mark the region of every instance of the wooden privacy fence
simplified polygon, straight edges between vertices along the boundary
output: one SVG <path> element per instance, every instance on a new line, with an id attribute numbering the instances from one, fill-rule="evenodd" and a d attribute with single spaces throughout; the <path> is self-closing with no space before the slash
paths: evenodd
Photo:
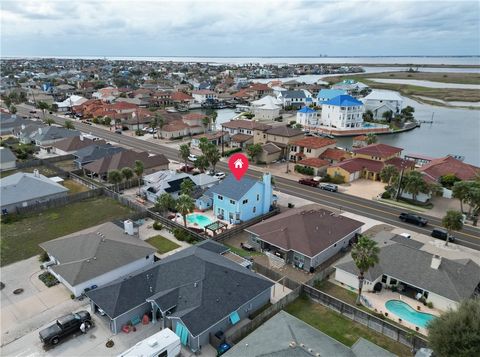
<path id="1" fill-rule="evenodd" d="M 388 320 L 384 320 L 357 308 L 319 290 L 305 284 L 303 286 L 303 292 L 313 300 L 329 308 L 338 312 L 344 316 L 386 336 L 408 347 L 418 349 L 423 347 L 427 347 L 427 340 L 415 334 L 390 323 Z"/>

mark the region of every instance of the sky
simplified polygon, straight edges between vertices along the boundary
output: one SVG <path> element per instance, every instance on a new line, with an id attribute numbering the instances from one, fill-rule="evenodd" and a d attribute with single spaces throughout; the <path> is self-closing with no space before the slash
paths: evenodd
<path id="1" fill-rule="evenodd" d="M 480 55 L 480 1 L 414 1 L 410 0 L 356 1 L 333 1 L 226 0 L 220 1 L 200 0 L 196 1 L 178 0 L 161 1 L 129 0 L 0 0 L 1 44 L 1 57 L 14 56 L 320 56 L 403 56 Z"/>

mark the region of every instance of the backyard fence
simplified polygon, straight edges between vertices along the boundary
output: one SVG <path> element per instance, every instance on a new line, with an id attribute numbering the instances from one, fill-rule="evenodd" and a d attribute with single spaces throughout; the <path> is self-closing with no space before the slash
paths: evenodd
<path id="1" fill-rule="evenodd" d="M 232 228 L 223 232 L 212 237 L 212 239 L 218 242 L 222 242 L 229 238 L 234 236 L 242 232 L 246 228 L 260 222 L 277 214 L 281 211 L 276 206 L 272 211 L 248 221 L 242 223 L 238 225 L 236 225 Z"/>
<path id="2" fill-rule="evenodd" d="M 361 310 L 334 297 L 316 289 L 308 285 L 304 284 L 303 287 L 303 292 L 313 300 L 329 308 L 338 312 L 344 316 L 386 336 L 408 347 L 418 349 L 423 347 L 427 347 L 427 341 L 423 338 L 415 334 L 392 324 L 387 321 Z"/>
<path id="3" fill-rule="evenodd" d="M 198 241 L 202 241 L 208 238 L 207 236 L 198 233 L 188 229 L 183 226 L 183 225 L 169 219 L 151 210 L 147 210 L 148 217 L 149 217 L 160 223 L 172 231 L 175 229 L 179 229 L 184 230 L 191 236 L 195 238 Z"/>
<path id="4" fill-rule="evenodd" d="M 252 265 L 252 270 L 274 281 L 282 284 L 291 290 L 294 290 L 303 285 L 265 266 L 254 261 Z"/>
<path id="5" fill-rule="evenodd" d="M 44 210 L 54 208 L 65 206 L 65 205 L 100 196 L 103 194 L 103 189 L 99 188 L 101 189 L 97 189 L 56 198 L 31 204 L 25 207 L 16 207 L 16 214 L 25 214 Z"/>
<path id="6" fill-rule="evenodd" d="M 267 308 L 256 316 L 250 321 L 246 324 L 237 330 L 226 336 L 226 342 L 232 345 L 237 343 L 249 334 L 256 329 L 266 321 L 272 317 L 289 304 L 299 297 L 302 290 L 302 285 L 298 284 L 298 287 L 290 292 L 290 293 L 272 305 Z"/>

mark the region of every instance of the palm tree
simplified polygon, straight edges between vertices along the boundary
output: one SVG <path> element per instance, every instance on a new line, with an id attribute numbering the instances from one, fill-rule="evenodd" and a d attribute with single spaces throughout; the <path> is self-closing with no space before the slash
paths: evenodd
<path id="1" fill-rule="evenodd" d="M 415 202 L 419 193 L 429 193 L 429 188 L 422 176 L 421 172 L 415 171 L 410 171 L 404 176 L 405 184 L 404 191 L 408 192 L 408 193 L 412 194 L 412 198 Z"/>
<path id="2" fill-rule="evenodd" d="M 119 192 L 118 191 L 118 185 L 123 179 L 122 173 L 120 171 L 116 170 L 113 170 L 108 172 L 108 182 L 114 184 L 115 186 L 115 191 Z"/>
<path id="3" fill-rule="evenodd" d="M 367 236 L 360 236 L 358 242 L 353 245 L 351 255 L 353 260 L 359 271 L 359 277 L 358 275 L 359 285 L 359 291 L 356 302 L 358 306 L 362 303 L 360 302 L 364 279 L 364 275 L 369 269 L 373 267 L 378 263 L 379 259 L 378 255 L 379 253 L 379 249 L 376 242 L 372 240 Z"/>
<path id="4" fill-rule="evenodd" d="M 188 164 L 188 158 L 190 155 L 190 148 L 188 144 L 182 144 L 179 149 L 180 149 L 179 154 L 180 158 L 184 161 L 185 165 L 185 171 Z"/>
<path id="5" fill-rule="evenodd" d="M 37 107 L 42 110 L 42 115 L 45 122 L 45 111 L 49 109 L 50 108 L 48 104 L 48 103 L 41 101 L 40 100 L 37 104 Z"/>
<path id="6" fill-rule="evenodd" d="M 67 119 L 66 121 L 65 119 L 64 126 L 67 130 L 68 129 L 72 130 L 76 128 L 75 127 L 72 121 Z"/>
<path id="7" fill-rule="evenodd" d="M 208 161 L 212 166 L 213 172 L 215 172 L 215 168 L 216 164 L 220 161 L 221 155 L 219 151 L 216 146 L 212 144 L 208 149 L 205 155 Z"/>
<path id="8" fill-rule="evenodd" d="M 183 180 L 180 186 L 181 192 L 181 194 L 191 196 L 192 193 L 195 187 L 195 185 L 193 181 L 191 179 L 187 178 Z"/>
<path id="9" fill-rule="evenodd" d="M 52 118 L 46 118 L 45 120 L 44 118 L 44 123 L 48 125 L 48 126 L 52 126 L 50 125 L 55 124 L 55 120 Z"/>
<path id="10" fill-rule="evenodd" d="M 17 108 L 13 105 L 12 104 L 9 108 L 10 113 L 12 114 L 16 114 L 17 112 Z"/>
<path id="11" fill-rule="evenodd" d="M 156 129 L 158 124 L 157 122 L 157 118 L 155 117 L 150 121 L 149 126 L 152 130 L 153 128 L 153 138 L 155 138 L 155 129 Z"/>
<path id="12" fill-rule="evenodd" d="M 207 138 L 204 137 L 199 140 L 199 147 L 202 152 L 203 155 L 206 155 L 206 153 L 208 150 L 210 146 L 210 143 L 209 143 Z"/>
<path id="13" fill-rule="evenodd" d="M 370 110 L 368 110 L 364 112 L 363 116 L 363 120 L 367 122 L 369 122 L 373 120 L 373 112 Z"/>
<path id="14" fill-rule="evenodd" d="M 133 170 L 129 167 L 123 167 L 121 171 L 122 174 L 128 183 L 132 178 L 133 178 L 134 174 Z"/>
<path id="15" fill-rule="evenodd" d="M 164 213 L 175 208 L 176 204 L 176 202 L 172 196 L 168 193 L 164 193 L 158 197 L 155 206 L 156 209 L 161 212 Z"/>
<path id="16" fill-rule="evenodd" d="M 165 120 L 160 113 L 156 113 L 155 115 L 156 121 L 158 128 L 157 139 L 159 137 L 158 133 L 159 135 L 160 133 L 160 138 L 163 138 L 162 132 L 163 128 L 166 123 Z"/>
<path id="17" fill-rule="evenodd" d="M 447 229 L 448 233 L 445 244 L 447 247 L 452 231 L 458 231 L 462 229 L 463 227 L 463 216 L 461 212 L 453 210 L 448 210 L 445 216 L 443 217 L 442 222 L 442 226 Z"/>
<path id="18" fill-rule="evenodd" d="M 369 133 L 365 136 L 367 137 L 366 140 L 366 144 L 369 145 L 376 143 L 378 139 L 377 140 L 377 136 L 373 133 Z"/>
<path id="19" fill-rule="evenodd" d="M 141 187 L 141 180 L 144 170 L 144 165 L 142 161 L 136 159 L 133 170 L 137 176 L 138 180 L 139 192 L 139 196 L 141 193 L 140 189 Z"/>
<path id="20" fill-rule="evenodd" d="M 388 122 L 390 122 L 392 120 L 393 116 L 393 112 L 389 110 L 389 111 L 384 112 L 382 115 L 383 118 Z"/>
<path id="21" fill-rule="evenodd" d="M 186 216 L 194 210 L 195 206 L 193 198 L 187 195 L 183 194 L 181 194 L 177 200 L 176 203 L 176 209 L 183 217 L 184 222 L 184 226 L 187 227 L 187 225 Z"/>
<path id="22" fill-rule="evenodd" d="M 206 133 L 209 129 L 209 128 L 211 121 L 210 117 L 206 116 L 202 119 L 202 124 L 204 127 L 204 133 Z"/>
<path id="23" fill-rule="evenodd" d="M 469 195 L 471 186 L 471 183 L 467 181 L 457 181 L 459 182 L 455 182 L 452 189 L 453 197 L 459 199 L 460 203 L 461 212 L 464 212 L 463 205 L 463 204 L 467 199 Z"/>
<path id="24" fill-rule="evenodd" d="M 218 112 L 217 111 L 213 111 L 210 116 L 213 129 L 213 131 L 216 131 L 216 121 L 218 116 Z"/>
<path id="25" fill-rule="evenodd" d="M 206 156 L 204 155 L 202 155 L 198 157 L 194 164 L 194 166 L 200 170 L 202 172 L 204 172 L 209 166 L 209 162 Z"/>
<path id="26" fill-rule="evenodd" d="M 381 178 L 383 182 L 387 182 L 389 187 L 391 186 L 392 182 L 399 174 L 398 169 L 393 165 L 387 165 L 381 170 L 380 174 L 380 178 Z"/>

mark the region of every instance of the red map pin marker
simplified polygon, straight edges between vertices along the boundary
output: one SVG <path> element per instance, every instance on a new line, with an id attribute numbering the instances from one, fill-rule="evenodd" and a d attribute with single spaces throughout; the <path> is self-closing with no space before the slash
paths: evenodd
<path id="1" fill-rule="evenodd" d="M 240 153 L 233 154 L 230 158 L 228 163 L 230 170 L 237 180 L 241 180 L 241 179 L 248 169 L 249 163 L 248 165 L 248 160 L 246 156 Z"/>

